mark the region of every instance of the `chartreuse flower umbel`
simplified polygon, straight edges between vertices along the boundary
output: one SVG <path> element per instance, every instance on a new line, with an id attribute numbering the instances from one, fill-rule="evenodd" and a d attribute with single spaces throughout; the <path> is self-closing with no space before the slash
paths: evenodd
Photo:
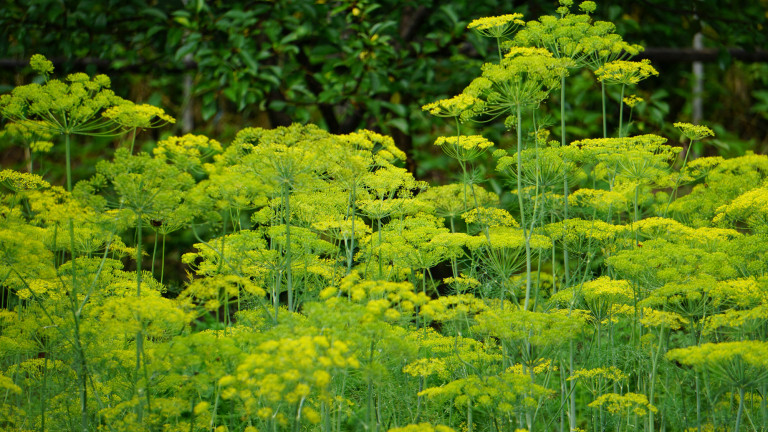
<path id="1" fill-rule="evenodd" d="M 768 343 L 761 341 L 741 341 L 737 342 L 707 343 L 697 346 L 670 350 L 667 355 L 669 359 L 695 368 L 698 372 L 706 374 L 713 380 L 731 387 L 737 389 L 739 393 L 739 404 L 734 423 L 734 431 L 738 432 L 741 425 L 746 390 L 755 388 L 768 380 Z"/>

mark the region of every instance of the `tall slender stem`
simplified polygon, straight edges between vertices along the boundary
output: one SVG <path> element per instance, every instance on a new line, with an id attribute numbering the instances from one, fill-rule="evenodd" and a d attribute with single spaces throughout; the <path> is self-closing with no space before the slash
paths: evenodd
<path id="1" fill-rule="evenodd" d="M 142 269 L 142 214 L 137 212 L 137 250 L 136 261 L 137 271 L 136 284 L 137 288 L 136 293 L 138 299 L 141 295 Z M 136 355 L 135 378 L 138 382 L 139 373 L 141 369 L 143 350 L 143 332 L 141 328 L 137 331 L 136 338 Z M 141 398 L 142 394 L 147 389 L 142 389 L 137 386 L 137 391 L 139 398 L 136 406 L 137 414 L 137 418 L 140 425 L 143 421 L 143 403 Z M 139 321 L 141 318 L 139 314 Z"/>
<path id="2" fill-rule="evenodd" d="M 530 240 L 527 231 L 523 201 L 522 178 L 522 160 L 521 156 L 522 150 L 522 120 L 521 116 L 522 108 L 520 103 L 516 104 L 517 124 L 517 191 L 520 214 L 521 219 L 520 224 L 522 228 L 525 241 L 526 255 L 526 290 L 524 304 L 524 309 L 527 310 L 530 299 L 531 287 L 531 255 Z M 502 303 L 503 306 L 503 298 Z"/>
<path id="3" fill-rule="evenodd" d="M 563 159 L 564 164 L 563 185 L 563 206 L 564 214 L 563 219 L 564 225 L 563 229 L 567 231 L 567 221 L 569 217 L 569 208 L 568 199 L 569 193 L 568 170 L 568 164 L 567 160 Z M 564 150 L 566 143 L 565 118 L 565 77 L 561 77 L 561 146 Z M 569 252 L 568 250 L 564 245 L 563 250 L 564 287 L 569 287 Z"/>
<path id="4" fill-rule="evenodd" d="M 623 102 L 624 96 L 625 86 L 626 85 L 622 84 L 621 93 L 619 103 L 620 107 L 619 114 L 619 136 L 621 139 L 624 135 L 623 130 Z"/>
<path id="5" fill-rule="evenodd" d="M 160 281 L 161 285 L 163 283 L 164 275 L 164 268 L 165 250 L 165 246 L 166 236 L 165 232 L 162 236 L 161 260 L 161 270 Z"/>
<path id="6" fill-rule="evenodd" d="M 739 388 L 739 404 L 736 418 L 735 423 L 734 432 L 739 432 L 741 420 L 743 412 L 744 404 L 745 390 L 743 386 Z"/>
<path id="7" fill-rule="evenodd" d="M 693 145 L 694 141 L 692 139 L 687 146 L 685 154 L 683 163 L 680 169 L 674 185 L 672 193 L 671 193 L 663 215 L 665 218 L 667 214 L 672 201 L 675 199 L 677 191 L 679 186 L 679 182 L 682 176 L 682 171 L 685 169 L 690 152 L 690 150 Z"/>
<path id="8" fill-rule="evenodd" d="M 605 83 L 601 81 L 602 103 L 602 108 L 603 130 L 603 138 L 607 138 L 608 136 L 607 131 L 607 127 L 606 104 L 606 96 Z"/>
<path id="9" fill-rule="evenodd" d="M 80 389 L 81 427 L 83 432 L 88 431 L 87 396 L 87 368 L 84 351 L 80 338 L 79 315 L 77 305 L 77 300 L 78 288 L 76 275 L 77 271 L 75 255 L 75 246 L 74 223 L 71 217 L 68 220 L 68 229 L 70 236 L 71 269 L 72 281 L 72 285 L 70 293 L 72 301 L 72 312 L 75 329 L 74 338 L 74 346 L 78 365 L 77 370 L 77 376 Z M 66 176 L 67 192 L 72 192 L 71 146 L 70 134 L 65 131 L 65 150 Z"/>
<path id="10" fill-rule="evenodd" d="M 284 221 L 286 229 L 286 271 L 287 281 L 288 307 L 289 311 L 294 311 L 294 302 L 292 278 L 292 258 L 291 249 L 290 226 L 290 186 L 286 183 L 283 188 L 284 208 Z"/>

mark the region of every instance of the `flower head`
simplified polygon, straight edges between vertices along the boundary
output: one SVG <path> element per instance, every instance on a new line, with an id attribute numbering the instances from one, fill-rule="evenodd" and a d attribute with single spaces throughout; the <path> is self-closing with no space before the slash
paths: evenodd
<path id="1" fill-rule="evenodd" d="M 644 59 L 638 62 L 634 61 L 616 60 L 608 63 L 597 69 L 595 73 L 599 81 L 609 84 L 613 84 L 634 85 L 651 76 L 658 76 L 658 71 L 651 66 L 649 59 Z"/>
<path id="2" fill-rule="evenodd" d="M 168 123 L 175 123 L 175 119 L 164 112 L 161 108 L 146 104 L 139 105 L 130 103 L 114 106 L 106 110 L 102 115 L 114 121 L 118 124 L 128 129 L 139 128 L 150 128 L 159 127 Z"/>
<path id="3" fill-rule="evenodd" d="M 486 17 L 473 20 L 467 27 L 486 37 L 500 38 L 511 33 L 519 27 L 525 24 L 522 20 L 523 15 L 519 13 L 490 17 Z"/>
<path id="4" fill-rule="evenodd" d="M 682 134 L 692 141 L 701 140 L 704 138 L 715 135 L 713 130 L 705 126 L 689 124 L 691 123 L 676 122 L 672 125 L 679 129 Z"/>

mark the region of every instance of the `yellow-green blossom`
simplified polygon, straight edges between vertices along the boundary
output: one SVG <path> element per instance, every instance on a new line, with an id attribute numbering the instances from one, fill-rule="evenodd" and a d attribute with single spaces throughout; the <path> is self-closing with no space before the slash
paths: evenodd
<path id="1" fill-rule="evenodd" d="M 506 210 L 497 208 L 488 208 L 482 207 L 473 209 L 461 215 L 467 224 L 477 224 L 484 227 L 519 227 L 519 225 L 515 219 Z"/>
<path id="2" fill-rule="evenodd" d="M 624 98 L 623 100 L 624 104 L 630 107 L 631 108 L 633 108 L 638 104 L 644 101 L 644 99 L 635 95 L 631 95 L 629 96 Z"/>
<path id="3" fill-rule="evenodd" d="M 515 13 L 497 16 L 480 18 L 472 21 L 466 27 L 473 30 L 486 37 L 501 38 L 513 32 L 518 27 L 526 23 L 521 19 L 523 15 L 519 13 Z"/>
<path id="4" fill-rule="evenodd" d="M 710 136 L 714 136 L 715 135 L 713 130 L 705 126 L 689 124 L 689 123 L 677 122 L 672 125 L 679 129 L 682 134 L 692 141 L 700 140 Z"/>
<path id="5" fill-rule="evenodd" d="M 441 117 L 453 117 L 462 120 L 470 119 L 483 111 L 484 105 L 483 101 L 467 94 L 462 93 L 453 97 L 430 103 L 423 106 L 422 110 L 427 111 L 433 115 Z"/>
<path id="6" fill-rule="evenodd" d="M 54 72 L 54 68 L 53 63 L 44 56 L 40 54 L 33 54 L 30 59 L 30 67 L 34 70 L 42 75 L 46 76 Z"/>
<path id="7" fill-rule="evenodd" d="M 643 308 L 643 315 L 639 322 L 644 326 L 651 327 L 665 328 L 671 330 L 678 330 L 689 324 L 689 320 L 676 313 L 672 312 L 661 311 L 649 308 Z"/>
<path id="8" fill-rule="evenodd" d="M 598 80 L 607 84 L 615 84 L 634 85 L 651 76 L 658 76 L 658 71 L 651 66 L 649 59 L 644 59 L 639 62 L 635 61 L 615 60 L 604 65 L 595 71 Z"/>
<path id="9" fill-rule="evenodd" d="M 168 123 L 175 123 L 175 119 L 164 112 L 161 108 L 146 104 L 139 105 L 131 103 L 124 104 L 112 107 L 103 112 L 103 116 L 112 120 L 127 129 L 140 128 L 152 128 L 159 127 Z"/>
<path id="10" fill-rule="evenodd" d="M 386 432 L 456 432 L 453 428 L 446 426 L 442 425 L 438 425 L 434 426 L 432 424 L 423 422 L 418 424 L 410 424 L 406 426 L 393 428 L 390 429 Z"/>
<path id="11" fill-rule="evenodd" d="M 630 413 L 640 416 L 644 416 L 650 411 L 654 413 L 658 412 L 657 408 L 649 402 L 646 395 L 628 392 L 622 395 L 614 393 L 605 394 L 599 397 L 587 406 L 594 408 L 600 408 L 605 410 L 612 414 L 621 415 Z"/>

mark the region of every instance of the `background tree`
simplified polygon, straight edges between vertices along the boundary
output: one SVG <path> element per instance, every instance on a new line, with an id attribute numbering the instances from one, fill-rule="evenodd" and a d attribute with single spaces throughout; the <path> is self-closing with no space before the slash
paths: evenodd
<path id="1" fill-rule="evenodd" d="M 469 82 L 454 69 L 479 70 L 482 56 L 492 46 L 464 29 L 472 18 L 515 12 L 524 13 L 525 19 L 555 12 L 556 2 L 542 0 L 501 5 L 491 0 L 438 2 L 380 0 L 213 1 L 199 0 L 163 1 L 152 0 L 104 1 L 38 0 L 30 2 L 3 1 L 0 10 L 0 64 L 0 92 L 29 81 L 32 76 L 25 67 L 31 54 L 40 53 L 52 58 L 59 71 L 109 72 L 120 88 L 131 87 L 131 99 L 166 107 L 179 118 L 181 132 L 213 130 L 224 139 L 245 124 L 272 127 L 298 122 L 315 122 L 333 133 L 344 133 L 365 127 L 391 135 L 408 156 L 407 165 L 418 177 L 439 180 L 447 175 L 436 168 L 452 163 L 428 145 L 442 126 L 417 108 L 425 103 L 456 92 Z M 616 1 L 601 5 L 594 15 L 613 22 L 623 37 L 649 47 L 645 54 L 660 70 L 662 79 L 645 87 L 645 101 L 632 112 L 638 129 L 671 129 L 673 120 L 717 120 L 718 139 L 710 142 L 718 150 L 697 149 L 699 153 L 742 154 L 746 149 L 767 150 L 768 106 L 766 52 L 758 50 L 768 42 L 768 1 L 760 0 L 734 10 L 722 0 L 676 2 L 673 6 L 660 0 Z M 22 153 L 4 151 L 3 166 L 21 162 Z M 690 73 L 692 60 L 708 61 L 699 74 Z M 689 48 L 697 34 L 703 35 L 703 51 Z M 695 84 L 704 79 L 700 100 L 691 97 Z M 586 133 L 595 126 L 587 120 L 580 126 Z M 582 87 L 593 86 L 593 77 L 584 77 Z M 585 111 L 596 101 L 584 100 Z"/>

